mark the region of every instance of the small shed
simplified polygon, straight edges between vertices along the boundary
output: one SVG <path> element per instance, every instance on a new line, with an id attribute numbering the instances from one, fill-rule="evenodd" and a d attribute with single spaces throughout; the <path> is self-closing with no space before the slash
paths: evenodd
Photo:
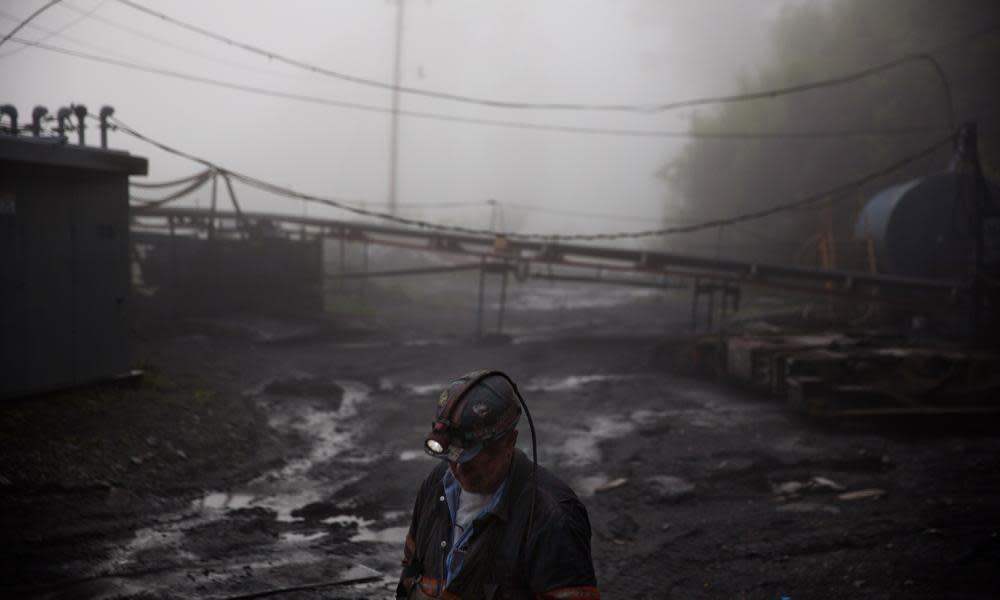
<path id="1" fill-rule="evenodd" d="M 128 176 L 147 174 L 148 160 L 119 151 L 66 144 L 55 139 L 0 135 L 0 398 L 8 398 L 96 382 L 126 373 L 130 370 L 126 316 L 131 280 Z"/>

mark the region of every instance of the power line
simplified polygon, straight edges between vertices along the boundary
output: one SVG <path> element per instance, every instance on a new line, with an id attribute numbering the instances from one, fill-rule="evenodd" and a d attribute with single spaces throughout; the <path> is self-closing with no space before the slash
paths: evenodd
<path id="1" fill-rule="evenodd" d="M 92 19 L 105 25 L 146 41 L 155 43 L 184 53 L 220 64 L 252 72 L 274 76 L 296 78 L 287 73 L 269 69 L 264 69 L 217 57 L 194 49 L 142 31 L 101 15 L 92 15 Z M 65 2 L 60 7 L 81 13 L 85 10 Z"/>
<path id="2" fill-rule="evenodd" d="M 691 224 L 650 230 L 592 234 L 550 234 L 502 232 L 436 223 L 419 219 L 413 219 L 367 209 L 336 199 L 331 199 L 295 191 L 269 182 L 223 168 L 207 160 L 174 148 L 150 138 L 129 127 L 115 117 L 111 118 L 117 129 L 172 154 L 186 158 L 228 175 L 252 187 L 279 195 L 325 205 L 355 214 L 377 218 L 417 228 L 468 234 L 493 236 L 498 235 L 514 239 L 554 241 L 587 241 L 633 239 L 685 233 L 739 224 L 798 209 L 824 201 L 832 202 L 848 192 L 930 155 L 945 145 L 953 143 L 957 135 L 950 134 L 927 147 L 856 179 L 821 192 L 790 202 L 726 218 L 715 219 Z"/>
<path id="3" fill-rule="evenodd" d="M 93 16 L 95 12 L 105 5 L 110 0 L 103 0 L 88 11 L 72 8 L 79 12 L 79 16 L 57 30 L 47 30 L 36 25 L 31 25 L 32 28 L 41 30 L 48 35 L 37 41 L 45 41 L 61 34 L 84 20 Z M 0 56 L 0 58 L 5 58 L 14 55 L 28 47 L 29 46 L 23 45 L 15 49 Z M 66 8 L 70 5 L 63 3 L 62 7 Z"/>
<path id="4" fill-rule="evenodd" d="M 17 37 L 12 38 L 12 41 L 22 44 L 18 50 L 31 47 L 47 50 L 41 46 L 45 40 L 55 36 L 58 31 L 32 23 L 28 27 L 45 34 L 53 34 L 45 38 L 38 40 L 29 40 L 25 38 Z M 107 55 L 127 58 L 127 55 L 86 41 L 74 36 L 68 35 L 64 33 L 59 33 L 59 37 L 76 45 L 106 53 Z M 0 9 L 0 18 L 5 18 L 13 21 L 17 21 L 19 17 Z"/>
<path id="5" fill-rule="evenodd" d="M 17 25 L 0 40 L 0 46 L 1 46 L 10 39 L 15 34 L 32 20 L 43 12 L 61 1 L 62 0 L 51 0 L 51 1 L 39 8 L 23 20 Z"/>
<path id="6" fill-rule="evenodd" d="M 208 182 L 214 174 L 212 170 L 207 170 L 190 180 L 188 185 L 164 197 L 155 199 L 132 196 L 130 194 L 130 199 L 141 204 L 145 207 L 159 207 L 196 191 Z"/>
<path id="7" fill-rule="evenodd" d="M 827 139 L 918 135 L 943 132 L 942 128 L 907 127 L 866 130 L 783 132 L 703 132 L 569 126 L 491 119 L 476 118 L 420 111 L 398 110 L 399 115 L 420 119 L 525 130 L 622 137 L 680 139 L 759 140 Z M 392 114 L 393 110 L 389 108 L 282 91 L 235 83 L 105 56 L 101 56 L 39 42 L 13 38 L 17 43 L 28 44 L 43 50 L 121 67 L 238 91 L 322 105 L 382 114 Z"/>
<path id="8" fill-rule="evenodd" d="M 843 85 L 893 69 L 908 63 L 927 62 L 934 68 L 947 89 L 947 80 L 940 66 L 931 54 L 970 41 L 998 29 L 996 24 L 945 44 L 927 52 L 910 54 L 876 65 L 843 75 L 805 83 L 748 93 L 714 96 L 653 104 L 617 104 L 547 103 L 500 100 L 406 86 L 401 86 L 325 68 L 285 56 L 277 52 L 234 39 L 156 11 L 130 0 L 116 0 L 121 4 L 174 25 L 224 43 L 301 69 L 361 85 L 434 98 L 498 108 L 653 113 L 710 104 L 730 103 L 772 98 L 816 89 Z M 950 91 L 946 89 L 949 108 L 950 129 L 954 131 L 954 119 L 951 107 Z"/>
<path id="9" fill-rule="evenodd" d="M 173 187 L 200 179 L 211 173 L 211 169 L 206 169 L 192 175 L 172 180 L 160 182 L 141 182 L 131 181 L 129 182 L 131 186 L 147 189 L 155 189 L 160 188 Z"/>

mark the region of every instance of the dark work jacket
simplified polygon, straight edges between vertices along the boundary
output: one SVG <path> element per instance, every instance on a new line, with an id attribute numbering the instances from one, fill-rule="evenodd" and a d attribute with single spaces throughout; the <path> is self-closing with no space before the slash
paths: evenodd
<path id="1" fill-rule="evenodd" d="M 519 450 L 515 450 L 506 491 L 494 510 L 475 520 L 473 535 L 467 544 L 467 554 L 462 568 L 448 587 L 444 589 L 446 557 L 450 549 L 451 516 L 444 495 L 443 477 L 448 465 L 443 461 L 426 477 L 416 498 L 411 524 L 406 538 L 402 571 L 396 598 L 407 598 L 412 588 L 417 587 L 426 596 L 451 600 L 552 598 L 599 599 L 590 551 L 591 528 L 585 507 L 569 487 L 542 467 L 537 470 L 537 493 L 530 531 L 525 535 L 535 486 L 531 484 L 532 461 Z M 493 561 L 481 589 L 471 589 L 463 575 L 481 560 Z"/>

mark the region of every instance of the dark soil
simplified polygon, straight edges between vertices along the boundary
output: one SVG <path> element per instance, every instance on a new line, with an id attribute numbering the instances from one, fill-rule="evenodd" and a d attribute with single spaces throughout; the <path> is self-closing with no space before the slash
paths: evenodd
<path id="1" fill-rule="evenodd" d="M 679 329 L 685 303 L 649 298 L 585 309 L 509 308 L 505 333 L 486 344 L 472 338 L 476 313 L 468 301 L 453 305 L 389 290 L 381 299 L 370 289 L 365 312 L 321 318 L 231 316 L 138 327 L 136 360 L 147 372 L 139 381 L 11 401 L 0 406 L 0 512 L 2 516 L 0 595 L 13 598 L 224 598 L 282 587 L 342 583 L 284 594 L 282 598 L 389 598 L 416 487 L 433 464 L 419 452 L 439 386 L 467 370 L 501 367 L 521 384 L 538 428 L 540 461 L 577 489 L 589 511 L 593 532 L 593 554 L 604 598 L 1000 598 L 1000 440 L 991 424 L 886 421 L 817 423 L 792 414 L 783 406 L 725 384 L 683 377 L 666 368 L 664 332 Z M 261 335 L 262 328 L 299 332 L 293 335 Z"/>

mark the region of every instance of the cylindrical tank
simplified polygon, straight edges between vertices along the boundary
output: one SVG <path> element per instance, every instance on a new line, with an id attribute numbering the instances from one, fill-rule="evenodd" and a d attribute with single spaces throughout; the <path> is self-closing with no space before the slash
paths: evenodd
<path id="1" fill-rule="evenodd" d="M 889 187 L 874 195 L 859 215 L 855 227 L 855 234 L 859 239 L 871 240 L 880 272 L 904 276 L 956 280 L 966 278 L 971 270 L 976 243 L 973 224 L 976 188 L 972 176 L 951 172 L 944 172 L 916 179 Z M 994 250 L 1000 246 L 1000 230 L 997 226 L 1000 215 L 1000 187 L 987 182 L 984 221 L 986 263 L 995 261 Z"/>

